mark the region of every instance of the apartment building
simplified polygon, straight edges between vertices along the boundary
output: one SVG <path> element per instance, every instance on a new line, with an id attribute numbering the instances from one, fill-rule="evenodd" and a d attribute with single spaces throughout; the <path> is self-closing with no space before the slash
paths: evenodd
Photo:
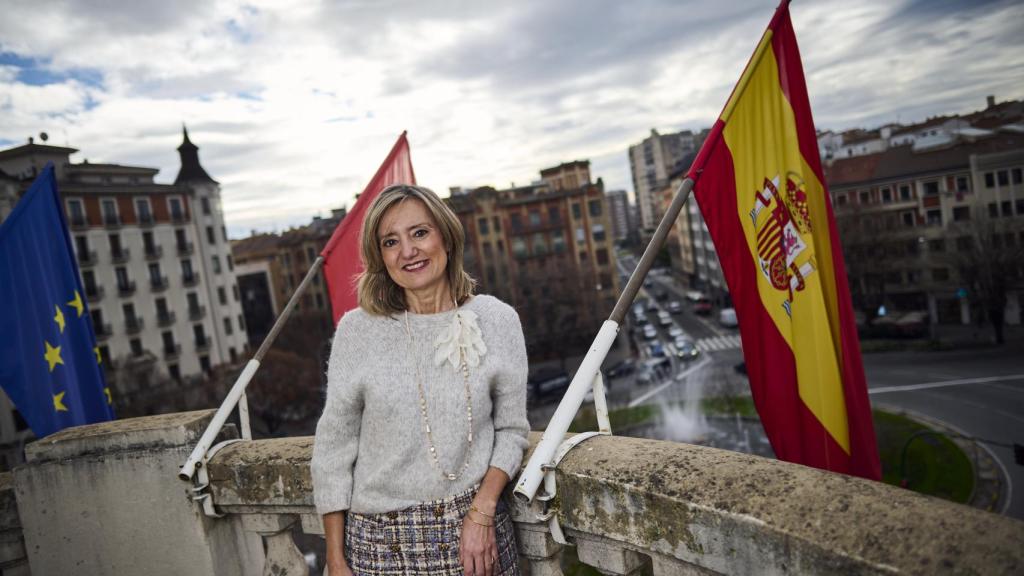
<path id="1" fill-rule="evenodd" d="M 678 169 L 687 156 L 691 157 L 699 149 L 707 135 L 708 130 L 697 133 L 688 130 L 662 135 L 652 128 L 650 136 L 640 143 L 629 147 L 629 158 L 637 208 L 639 213 L 639 226 L 642 232 L 648 235 L 656 228 L 663 214 L 660 193 L 666 185 L 670 174 Z"/>
<path id="2" fill-rule="evenodd" d="M 618 242 L 622 242 L 634 237 L 636 230 L 635 224 L 627 192 L 624 190 L 616 190 L 606 192 L 607 203 L 610 212 L 611 232 L 614 241 Z"/>

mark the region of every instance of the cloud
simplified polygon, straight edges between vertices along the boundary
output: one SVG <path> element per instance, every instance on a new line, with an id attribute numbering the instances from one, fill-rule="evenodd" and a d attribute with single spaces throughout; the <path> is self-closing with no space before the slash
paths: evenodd
<path id="1" fill-rule="evenodd" d="M 186 122 L 208 172 L 221 182 L 229 228 L 235 236 L 253 229 L 282 229 L 351 202 L 403 130 L 408 130 L 419 181 L 444 193 L 448 187 L 535 181 L 541 168 L 574 159 L 591 159 L 593 176 L 602 176 L 608 188 L 632 189 L 626 149 L 654 129 L 702 129 L 714 121 L 774 9 L 777 0 L 697 0 L 469 2 L 355 1 L 318 3 L 262 0 L 92 2 L 70 0 L 42 3 L 16 0 L 6 3 L 0 33 L 0 141 L 19 141 L 42 130 L 83 150 L 76 158 L 159 167 L 158 181 L 169 182 L 177 175 L 181 124 Z M 1024 9 L 1017 1 L 849 1 L 825 0 L 792 7 L 818 127 L 843 128 L 976 109 L 989 93 L 1004 99 L 1021 97 L 1024 45 L 1018 30 Z"/>

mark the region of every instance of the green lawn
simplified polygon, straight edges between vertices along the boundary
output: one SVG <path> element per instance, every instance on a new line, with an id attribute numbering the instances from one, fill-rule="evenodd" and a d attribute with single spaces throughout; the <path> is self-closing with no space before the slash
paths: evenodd
<path id="1" fill-rule="evenodd" d="M 970 461 L 964 452 L 946 436 L 936 433 L 916 437 L 911 443 L 907 455 L 905 474 L 908 489 L 962 503 L 970 497 L 973 487 L 974 477 Z M 900 415 L 881 411 L 873 411 L 873 418 L 883 471 L 883 482 L 895 485 L 901 484 L 900 463 L 903 447 L 914 434 L 929 429 L 925 426 Z M 702 405 L 705 414 L 725 416 L 736 414 L 753 417 L 757 414 L 750 396 L 704 398 Z M 612 410 L 609 415 L 613 431 L 648 422 L 657 415 L 659 409 L 655 404 Z M 592 405 L 582 409 L 570 428 L 570 433 L 597 429 L 596 416 Z"/>

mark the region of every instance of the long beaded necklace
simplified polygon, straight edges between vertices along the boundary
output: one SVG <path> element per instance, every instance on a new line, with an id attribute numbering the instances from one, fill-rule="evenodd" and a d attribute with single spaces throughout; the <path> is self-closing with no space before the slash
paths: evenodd
<path id="1" fill-rule="evenodd" d="M 446 472 L 441 465 L 438 456 L 432 433 L 427 408 L 423 381 L 420 371 L 420 365 L 413 356 L 413 339 L 408 310 L 405 310 L 405 323 L 409 346 L 410 357 L 416 369 L 417 385 L 419 395 L 421 419 L 424 427 L 428 443 L 429 451 L 434 466 L 442 475 L 446 479 L 450 481 L 456 481 L 465 473 L 469 466 L 469 457 L 472 452 L 473 438 L 473 422 L 471 388 L 469 382 L 468 368 L 465 357 L 465 352 L 460 350 L 460 360 L 459 365 L 464 385 L 466 399 L 468 430 L 468 446 L 461 469 L 458 473 Z M 456 304 L 455 313 L 459 310 Z"/>

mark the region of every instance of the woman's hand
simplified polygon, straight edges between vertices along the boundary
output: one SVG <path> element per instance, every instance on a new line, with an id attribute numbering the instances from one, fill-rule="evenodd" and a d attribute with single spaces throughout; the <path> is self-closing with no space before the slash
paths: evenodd
<path id="1" fill-rule="evenodd" d="M 493 517 L 489 517 L 472 510 L 464 517 L 460 539 L 459 556 L 466 576 L 492 576 L 496 567 L 498 556 L 497 550 L 495 522 Z M 484 526 L 480 524 L 489 524 L 489 526 Z M 489 513 L 493 515 L 493 510 Z"/>
<path id="2" fill-rule="evenodd" d="M 347 564 L 343 557 L 340 561 L 332 561 L 330 558 L 326 566 L 327 569 L 326 576 L 353 576 L 353 573 Z"/>

